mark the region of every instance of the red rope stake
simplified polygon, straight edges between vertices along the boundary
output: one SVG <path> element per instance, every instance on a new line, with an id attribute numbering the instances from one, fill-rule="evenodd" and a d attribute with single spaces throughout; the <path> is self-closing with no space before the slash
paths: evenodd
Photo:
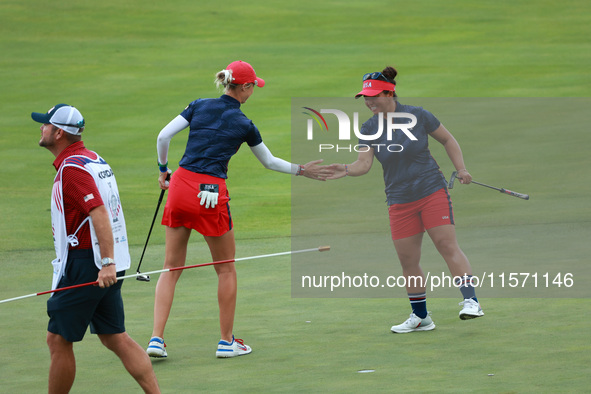
<path id="1" fill-rule="evenodd" d="M 313 252 L 324 252 L 330 250 L 330 246 L 320 246 L 322 247 L 315 248 L 284 252 L 247 257 L 197 264 L 188 266 L 176 267 L 141 273 L 132 274 L 116 278 L 119 280 L 136 277 L 143 275 L 157 274 L 166 272 L 183 270 L 188 269 L 220 264 L 236 262 L 255 259 L 288 255 L 300 253 Z M 98 281 L 94 281 L 81 284 L 35 293 L 25 295 L 8 299 L 0 300 L 0 304 L 31 297 L 58 292 L 72 289 L 94 285 L 98 285 Z"/>
<path id="2" fill-rule="evenodd" d="M 40 292 L 35 294 L 37 296 L 56 292 L 61 291 L 82 287 L 93 285 L 99 285 L 98 281 L 93 281 L 95 282 L 91 282 L 65 287 L 52 290 Z M 2 302 L 4 301 L 0 301 L 0 303 Z"/>

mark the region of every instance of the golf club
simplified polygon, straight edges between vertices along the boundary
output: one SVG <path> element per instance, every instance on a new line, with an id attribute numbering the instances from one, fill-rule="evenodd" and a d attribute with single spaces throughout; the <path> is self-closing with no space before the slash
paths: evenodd
<path id="1" fill-rule="evenodd" d="M 136 271 L 137 275 L 136 279 L 139 281 L 149 282 L 150 280 L 149 275 L 143 274 L 140 273 L 140 269 L 143 259 L 150 237 L 160 206 L 162 202 L 165 191 L 166 190 L 162 189 L 159 197 L 156 210 L 150 227 L 140 260 Z M 166 180 L 170 180 L 170 169 L 166 179 Z"/>
<path id="2" fill-rule="evenodd" d="M 505 194 L 520 198 L 525 200 L 529 200 L 529 195 L 516 192 L 503 188 L 499 188 L 481 183 L 480 183 L 473 180 L 470 182 L 478 185 L 493 189 Z M 457 176 L 457 171 L 453 171 L 449 181 L 448 184 L 448 189 L 453 189 L 454 182 L 456 178 L 461 179 L 463 179 L 458 177 Z"/>
<path id="3" fill-rule="evenodd" d="M 136 278 L 141 275 L 156 274 L 173 271 L 177 271 L 194 268 L 213 265 L 235 262 L 271 257 L 310 252 L 322 252 L 330 250 L 330 246 L 323 246 L 315 248 L 306 249 L 268 254 L 218 261 L 193 265 L 158 270 L 147 272 L 143 274 L 139 273 L 123 276 L 116 279 L 121 280 L 136 277 Z M 98 285 L 98 281 L 94 281 L 56 289 L 7 299 L 0 300 L 0 304 L 31 297 L 58 292 L 92 285 Z"/>

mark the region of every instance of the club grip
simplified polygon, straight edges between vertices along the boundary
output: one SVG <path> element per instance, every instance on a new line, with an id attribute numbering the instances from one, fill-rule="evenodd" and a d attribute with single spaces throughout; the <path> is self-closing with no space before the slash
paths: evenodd
<path id="1" fill-rule="evenodd" d="M 505 193 L 509 195 L 517 197 L 525 200 L 529 200 L 529 195 L 516 192 L 506 189 L 501 189 L 501 192 Z"/>

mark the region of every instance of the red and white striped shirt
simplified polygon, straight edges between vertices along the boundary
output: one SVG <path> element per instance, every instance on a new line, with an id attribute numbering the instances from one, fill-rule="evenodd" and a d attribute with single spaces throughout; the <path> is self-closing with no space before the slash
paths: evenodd
<path id="1" fill-rule="evenodd" d="M 67 234 L 74 234 L 80 225 L 89 215 L 90 211 L 104 204 L 92 175 L 82 169 L 72 166 L 66 166 L 62 172 L 62 184 L 65 220 L 66 224 Z M 57 156 L 53 164 L 57 171 L 65 159 L 70 156 L 77 155 L 83 155 L 95 160 L 98 156 L 86 148 L 81 140 L 69 146 Z M 70 245 L 69 249 L 92 249 L 92 245 L 89 226 L 88 222 L 78 231 L 77 236 L 79 244 L 75 247 Z"/>

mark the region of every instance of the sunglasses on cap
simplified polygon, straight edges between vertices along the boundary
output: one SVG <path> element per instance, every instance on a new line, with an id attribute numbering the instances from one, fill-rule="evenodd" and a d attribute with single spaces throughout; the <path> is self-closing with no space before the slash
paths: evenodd
<path id="1" fill-rule="evenodd" d="M 362 80 L 364 81 L 369 80 L 379 80 L 394 84 L 394 81 L 393 81 L 385 76 L 380 72 L 371 72 L 373 73 L 368 73 L 364 75 Z"/>
<path id="2" fill-rule="evenodd" d="M 52 122 L 52 124 L 56 125 L 73 127 L 77 128 L 81 128 L 85 126 L 85 120 L 83 119 L 74 124 L 60 123 L 56 122 Z"/>

